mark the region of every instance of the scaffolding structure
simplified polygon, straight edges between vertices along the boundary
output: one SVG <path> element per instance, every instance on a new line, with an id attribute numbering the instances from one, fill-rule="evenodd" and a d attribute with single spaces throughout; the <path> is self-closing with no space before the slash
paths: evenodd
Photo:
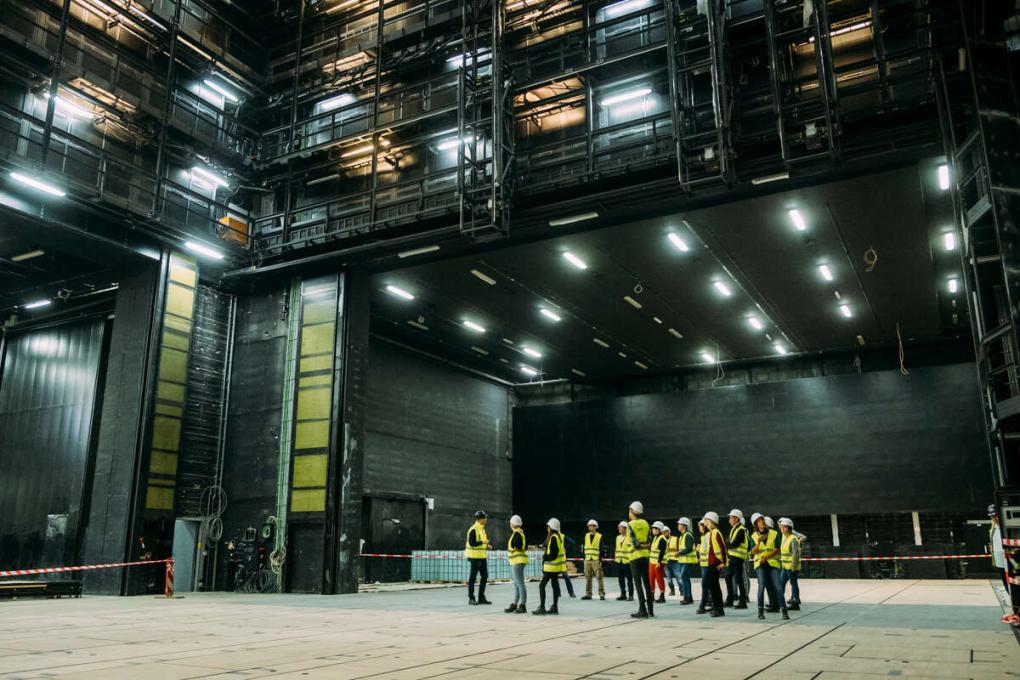
<path id="1" fill-rule="evenodd" d="M 508 235 L 515 210 L 674 177 L 681 191 L 733 186 L 771 176 L 817 173 L 854 159 L 927 146 L 938 141 L 936 53 L 943 0 L 306 0 L 234 2 L 215 0 L 5 0 L 0 1 L 0 52 L 3 56 L 0 157 L 6 168 L 49 175 L 82 205 L 168 236 L 226 242 L 252 260 L 285 259 L 306 249 L 330 250 L 444 230 L 475 241 Z"/>

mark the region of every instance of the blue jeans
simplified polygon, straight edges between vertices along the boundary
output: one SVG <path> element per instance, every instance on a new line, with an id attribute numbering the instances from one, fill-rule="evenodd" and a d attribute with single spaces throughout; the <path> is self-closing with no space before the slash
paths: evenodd
<path id="1" fill-rule="evenodd" d="M 769 599 L 771 606 L 779 608 L 785 608 L 785 602 L 780 601 L 780 595 L 782 588 L 780 581 L 780 570 L 773 567 L 763 562 L 755 571 L 758 584 L 757 597 L 758 609 L 764 608 L 764 596 L 767 588 L 769 592 Z"/>
<path id="2" fill-rule="evenodd" d="M 511 565 L 512 581 L 514 589 L 514 597 L 513 602 L 522 606 L 526 604 L 527 598 L 527 593 L 524 575 L 525 570 L 527 565 L 523 564 L 515 564 Z"/>
<path id="3" fill-rule="evenodd" d="M 680 573 L 679 578 L 684 599 L 688 600 L 693 599 L 691 580 L 691 572 L 694 565 L 689 563 L 680 563 Z"/>
<path id="4" fill-rule="evenodd" d="M 665 579 L 668 586 L 671 587 L 676 583 L 676 587 L 680 589 L 682 595 L 682 588 L 680 578 L 680 563 L 676 562 L 667 562 L 665 566 Z"/>
<path id="5" fill-rule="evenodd" d="M 799 571 L 781 570 L 780 579 L 781 587 L 780 592 L 785 599 L 785 586 L 788 581 L 791 587 L 791 595 L 789 603 L 799 605 L 801 601 L 800 602 L 799 586 L 798 581 Z"/>

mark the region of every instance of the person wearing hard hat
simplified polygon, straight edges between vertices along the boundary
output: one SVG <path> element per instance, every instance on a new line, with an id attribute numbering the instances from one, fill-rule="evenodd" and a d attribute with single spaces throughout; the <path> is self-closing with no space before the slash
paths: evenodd
<path id="1" fill-rule="evenodd" d="M 665 603 L 665 589 L 664 572 L 667 541 L 663 533 L 664 525 L 661 521 L 657 521 L 652 524 L 652 540 L 650 548 L 649 577 L 653 598 L 655 597 L 656 587 L 660 593 L 656 602 Z"/>
<path id="2" fill-rule="evenodd" d="M 780 549 L 779 534 L 773 529 L 768 527 L 765 517 L 757 513 L 751 517 L 756 527 L 755 542 L 751 552 L 758 584 L 757 602 L 758 606 L 758 619 L 765 619 L 764 594 L 768 590 L 771 605 L 768 611 L 773 612 L 781 610 L 785 620 L 789 618 L 785 603 L 780 599 L 779 575 L 780 563 L 779 559 Z"/>
<path id="3" fill-rule="evenodd" d="M 740 609 L 746 609 L 748 597 L 746 584 L 744 578 L 745 563 L 751 546 L 750 538 L 744 523 L 744 517 L 740 509 L 732 509 L 728 517 L 730 526 L 727 544 L 727 550 L 729 558 L 729 564 L 726 571 L 727 594 L 724 606 Z"/>
<path id="4" fill-rule="evenodd" d="M 469 560 L 470 570 L 468 583 L 469 605 L 488 605 L 492 603 L 485 598 L 485 590 L 487 582 L 487 551 L 492 548 L 486 533 L 487 515 L 483 510 L 478 510 L 474 515 L 475 522 L 467 531 L 465 550 L 465 557 Z M 476 579 L 478 579 L 478 599 L 475 598 L 475 587 Z"/>
<path id="5" fill-rule="evenodd" d="M 709 535 L 707 528 L 703 520 L 699 520 L 697 525 L 698 531 L 697 547 L 696 550 L 698 560 L 699 568 L 703 554 L 707 551 Z M 712 594 L 702 589 L 702 601 L 714 608 L 711 598 Z M 704 569 L 699 569 L 703 576 Z M 705 599 L 707 595 L 708 600 Z"/>
<path id="6" fill-rule="evenodd" d="M 780 560 L 781 569 L 780 576 L 780 600 L 786 604 L 787 610 L 800 610 L 800 595 L 798 577 L 801 566 L 801 560 L 800 541 L 793 532 L 793 522 L 790 518 L 782 517 L 778 522 L 781 531 Z M 785 591 L 787 582 L 791 588 L 791 596 L 788 601 L 785 597 Z"/>
<path id="7" fill-rule="evenodd" d="M 694 565 L 698 563 L 697 544 L 690 530 L 691 520 L 686 517 L 681 517 L 677 522 L 678 534 L 678 558 L 680 577 L 680 593 L 682 597 L 681 605 L 693 604 L 693 595 L 691 583 L 691 573 Z"/>
<path id="8" fill-rule="evenodd" d="M 722 591 L 720 585 L 720 573 L 727 568 L 728 558 L 725 540 L 721 532 L 717 527 L 719 518 L 717 513 L 710 511 L 705 514 L 702 521 L 706 529 L 706 540 L 699 564 L 702 572 L 702 601 L 696 613 L 702 614 L 708 611 L 712 617 L 724 616 Z M 707 610 L 709 593 L 711 597 L 711 610 Z"/>
<path id="9" fill-rule="evenodd" d="M 592 578 L 597 578 L 600 600 L 605 600 L 604 578 L 602 566 L 602 534 L 598 532 L 598 522 L 594 519 L 589 519 L 587 524 L 588 532 L 585 536 L 584 543 L 584 573 L 586 581 L 586 594 L 580 599 L 587 600 L 592 600 Z"/>
<path id="10" fill-rule="evenodd" d="M 620 601 L 634 601 L 634 580 L 629 565 L 633 548 L 630 542 L 628 531 L 628 524 L 625 520 L 618 523 L 618 535 L 616 539 L 614 558 L 616 564 L 620 594 L 616 599 Z"/>
<path id="11" fill-rule="evenodd" d="M 543 559 L 543 574 L 540 584 L 540 606 L 531 613 L 535 615 L 558 615 L 558 601 L 560 596 L 559 575 L 565 572 L 566 559 L 564 542 L 559 520 L 552 517 L 547 523 L 547 537 Z M 545 606 L 546 598 L 546 585 L 552 581 L 553 605 L 547 610 Z"/>
<path id="12" fill-rule="evenodd" d="M 637 612 L 630 614 L 635 618 L 648 618 L 654 616 L 652 591 L 649 576 L 649 562 L 651 542 L 651 530 L 649 524 L 643 517 L 644 511 L 643 504 L 639 501 L 633 501 L 628 508 L 628 535 L 633 548 L 630 563 L 632 573 L 638 598 L 639 608 Z"/>
<path id="13" fill-rule="evenodd" d="M 524 574 L 528 561 L 526 537 L 522 529 L 522 518 L 518 515 L 513 515 L 509 521 L 511 532 L 508 542 L 507 553 L 511 571 L 512 582 L 514 590 L 514 597 L 512 602 L 504 611 L 508 613 L 526 613 L 527 592 Z"/>
<path id="14" fill-rule="evenodd" d="M 664 523 L 665 527 L 663 533 L 667 540 L 665 570 L 666 583 L 669 590 L 669 595 L 672 596 L 679 592 L 682 599 L 682 589 L 680 579 L 680 567 L 678 551 L 679 549 L 679 534 L 673 535 L 669 526 Z"/>

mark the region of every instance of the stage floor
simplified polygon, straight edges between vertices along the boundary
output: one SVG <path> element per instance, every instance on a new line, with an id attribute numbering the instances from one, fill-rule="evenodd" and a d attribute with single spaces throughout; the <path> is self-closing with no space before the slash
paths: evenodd
<path id="1" fill-rule="evenodd" d="M 726 618 L 712 619 L 674 601 L 657 606 L 654 620 L 632 620 L 633 603 L 615 602 L 615 581 L 606 601 L 562 600 L 558 618 L 503 614 L 510 586 L 490 586 L 491 607 L 467 607 L 464 588 L 407 589 L 339 596 L 188 594 L 183 599 L 88 597 L 69 600 L 23 600 L 0 603 L 0 678 L 180 679 L 185 678 L 269 678 L 517 680 L 727 678 L 995 678 L 1020 677 L 1020 645 L 1008 626 L 1000 623 L 1002 590 L 986 581 L 887 581 L 803 580 L 804 608 L 786 623 L 776 614 L 758 622 L 755 609 L 728 611 Z M 529 609 L 538 604 L 537 583 L 529 584 Z"/>

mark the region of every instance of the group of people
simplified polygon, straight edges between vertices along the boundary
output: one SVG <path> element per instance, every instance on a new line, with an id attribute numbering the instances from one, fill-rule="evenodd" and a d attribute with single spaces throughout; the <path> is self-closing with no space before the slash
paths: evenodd
<path id="1" fill-rule="evenodd" d="M 702 589 L 697 613 L 724 616 L 724 607 L 748 609 L 748 584 L 745 564 L 752 563 L 758 584 L 757 595 L 758 618 L 764 619 L 766 612 L 780 613 L 784 619 L 801 606 L 798 577 L 801 566 L 801 544 L 806 537 L 796 531 L 790 518 L 780 518 L 777 529 L 771 518 L 754 512 L 747 527 L 743 513 L 735 508 L 728 515 L 729 532 L 724 536 L 717 513 L 708 511 L 696 525 L 700 535 L 695 539 L 691 519 L 680 517 L 675 535 L 669 526 L 659 521 L 650 524 L 644 517 L 643 503 L 635 501 L 628 507 L 628 520 L 619 522 L 612 560 L 619 566 L 620 601 L 633 601 L 636 594 L 639 609 L 630 616 L 641 618 L 654 617 L 654 603 L 665 603 L 667 585 L 670 595 L 679 595 L 682 605 L 694 604 L 691 581 L 695 564 L 700 567 Z M 573 593 L 566 565 L 566 544 L 559 520 L 551 517 L 546 524 L 547 535 L 543 545 L 542 577 L 539 588 L 540 606 L 531 613 L 538 615 L 558 614 L 561 573 L 572 597 Z M 487 515 L 479 510 L 467 533 L 465 555 L 471 564 L 468 583 L 469 605 L 492 604 L 484 597 L 487 578 L 487 550 L 493 548 L 486 535 Z M 509 519 L 511 532 L 506 549 L 515 593 L 512 602 L 504 611 L 511 613 L 527 613 L 527 597 L 524 572 L 528 563 L 527 544 L 520 516 L 515 515 Z M 593 581 L 597 582 L 599 599 L 605 600 L 603 560 L 610 559 L 596 520 L 588 521 L 583 560 L 586 592 L 582 599 L 593 599 Z M 552 603 L 547 609 L 546 588 L 551 583 Z M 725 599 L 720 585 L 723 579 L 727 585 Z M 786 599 L 786 584 L 790 585 L 790 599 Z"/>

